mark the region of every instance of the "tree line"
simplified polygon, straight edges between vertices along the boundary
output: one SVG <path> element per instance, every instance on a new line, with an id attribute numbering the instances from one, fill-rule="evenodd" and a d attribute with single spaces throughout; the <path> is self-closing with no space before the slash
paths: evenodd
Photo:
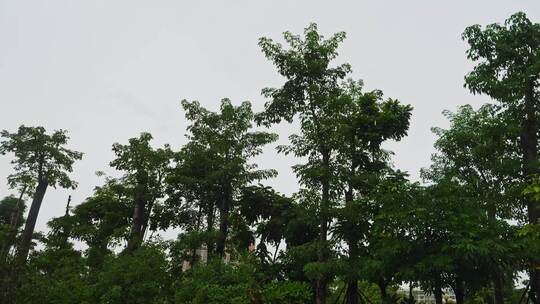
<path id="1" fill-rule="evenodd" d="M 437 137 L 431 165 L 421 171 L 422 182 L 413 180 L 390 163 L 392 152 L 383 148 L 385 142 L 400 140 L 407 136 L 413 109 L 397 99 L 385 96 L 381 90 L 365 90 L 362 80 L 352 80 L 350 64 L 334 64 L 344 32 L 324 37 L 312 23 L 300 35 L 284 32 L 285 46 L 269 38 L 260 38 L 259 47 L 285 81 L 280 87 L 262 89 L 266 101 L 263 112 L 254 112 L 249 101 L 238 105 L 224 98 L 216 112 L 205 108 L 196 101 L 182 100 L 181 105 L 189 124 L 186 134 L 188 142 L 177 151 L 169 146 L 154 147 L 149 132 L 112 146 L 115 157 L 109 165 L 121 173 L 120 177 L 103 176 L 105 180 L 88 198 L 72 207 L 69 197 L 64 215 L 48 221 L 48 233 L 34 231 L 37 219 L 48 188 L 76 189 L 77 184 L 70 176 L 74 163 L 84 155 L 68 148 L 68 133 L 64 130 L 49 132 L 42 127 L 20 126 L 15 132 L 1 131 L 0 152 L 11 156 L 13 168 L 6 181 L 16 195 L 5 196 L 0 202 L 0 263 L 1 303 L 418 303 L 411 290 L 416 287 L 434 295 L 437 304 L 450 303 L 447 296 L 452 290 L 456 303 L 540 303 L 540 189 L 538 152 L 540 56 L 540 24 L 530 21 L 524 13 L 513 14 L 502 24 L 476 25 L 466 28 L 462 36 L 469 46 L 466 56 L 476 65 L 465 77 L 464 86 L 474 94 L 484 94 L 494 100 L 477 108 L 467 104 L 444 114 L 451 126 L 432 130 Z M 288 197 L 263 184 L 279 173 L 266 163 L 261 168 L 253 159 L 279 138 L 270 129 L 278 123 L 298 123 L 298 133 L 290 134 L 288 144 L 276 147 L 279 153 L 298 156 L 298 163 L 292 167 L 301 190 Z M 179 232 L 175 240 L 163 240 L 158 232 L 174 229 Z"/>

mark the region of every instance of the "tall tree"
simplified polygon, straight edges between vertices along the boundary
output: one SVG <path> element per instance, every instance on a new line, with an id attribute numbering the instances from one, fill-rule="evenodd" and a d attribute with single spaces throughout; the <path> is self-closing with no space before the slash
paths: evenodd
<path id="1" fill-rule="evenodd" d="M 522 157 L 522 174 L 525 181 L 538 172 L 538 125 L 540 66 L 540 24 L 531 22 L 524 13 L 520 12 L 508 18 L 503 25 L 499 24 L 491 24 L 483 28 L 479 25 L 470 26 L 464 32 L 463 39 L 467 41 L 470 47 L 466 56 L 478 65 L 465 78 L 465 85 L 474 93 L 484 93 L 499 101 L 520 123 L 521 127 L 520 138 L 520 145 Z M 535 303 L 540 302 L 540 271 L 536 266 L 539 261 L 531 261 L 530 277 L 531 283 L 531 294 Z M 527 206 L 529 223 L 533 224 L 537 223 L 540 215 L 540 206 L 528 195 L 525 199 Z"/>
<path id="2" fill-rule="evenodd" d="M 363 82 L 349 80 L 343 84 L 343 94 L 342 98 L 344 105 L 341 111 L 341 118 L 335 122 L 339 125 L 339 131 L 337 135 L 342 138 L 339 142 L 337 158 L 340 170 L 340 179 L 344 192 L 343 196 L 345 203 L 338 217 L 338 227 L 339 233 L 347 244 L 350 265 L 358 264 L 359 253 L 359 246 L 367 240 L 361 236 L 367 234 L 369 216 L 361 211 L 367 209 L 357 204 L 366 204 L 366 201 L 377 186 L 377 182 L 387 166 L 387 152 L 382 149 L 381 144 L 387 140 L 399 140 L 407 134 L 412 107 L 408 105 L 402 105 L 397 100 L 391 99 L 383 100 L 383 93 L 378 90 L 367 92 L 362 92 Z M 358 303 L 358 275 L 349 275 L 346 295 L 347 303 Z"/>
<path id="3" fill-rule="evenodd" d="M 24 264 L 27 258 L 30 249 L 32 237 L 40 208 L 46 191 L 49 186 L 54 187 L 59 186 L 63 188 L 75 188 L 78 184 L 67 175 L 72 171 L 73 162 L 82 158 L 82 153 L 64 148 L 69 138 L 65 130 L 58 130 L 49 135 L 43 127 L 28 127 L 21 125 L 16 133 L 11 133 L 5 130 L 0 133 L 3 139 L 0 145 L 0 154 L 13 153 L 15 157 L 12 161 L 15 172 L 7 178 L 14 184 L 30 181 L 36 186 L 25 226 L 17 252 L 17 264 Z"/>
<path id="4" fill-rule="evenodd" d="M 217 236 L 216 227 L 216 218 L 220 200 L 220 189 L 218 181 L 214 178 L 214 174 L 222 164 L 214 155 L 209 147 L 194 142 L 190 142 L 175 154 L 173 167 L 167 177 L 167 198 L 162 209 L 157 210 L 159 219 L 157 223 L 163 228 L 171 227 L 184 229 L 185 233 L 180 238 L 191 239 L 190 243 L 192 256 L 190 260 L 194 263 L 196 249 L 206 246 L 208 256 L 214 255 Z M 192 233 L 197 234 L 196 238 L 187 236 Z M 192 241 L 197 238 L 197 242 Z"/>
<path id="5" fill-rule="evenodd" d="M 350 71 L 350 66 L 346 64 L 331 66 L 332 60 L 336 58 L 338 47 L 345 37 L 345 32 L 340 32 L 327 39 L 320 35 L 314 23 L 305 28 L 304 38 L 285 31 L 284 37 L 289 46 L 288 50 L 269 38 L 261 38 L 259 44 L 267 58 L 273 62 L 280 74 L 287 79 L 281 88 L 263 88 L 263 95 L 271 100 L 265 104 L 265 111 L 257 116 L 258 123 L 268 126 L 284 120 L 290 122 L 296 119 L 300 121 L 301 134 L 290 136 L 291 145 L 280 150 L 287 153 L 293 153 L 299 157 L 307 157 L 307 164 L 295 165 L 294 169 L 302 184 L 320 192 L 321 199 L 318 212 L 319 222 L 318 261 L 322 264 L 327 262 L 329 255 L 327 239 L 331 205 L 332 180 L 335 175 L 334 169 L 335 148 L 337 144 L 335 119 L 338 112 L 340 91 L 339 83 Z M 316 292 L 316 303 L 326 303 L 329 273 L 321 273 L 317 281 Z"/>
<path id="6" fill-rule="evenodd" d="M 112 146 L 117 158 L 110 163 L 115 169 L 126 171 L 124 178 L 126 182 L 132 184 L 134 188 L 133 207 L 133 215 L 130 234 L 126 251 L 127 253 L 131 253 L 139 247 L 144 237 L 153 207 L 156 201 L 164 195 L 164 178 L 169 165 L 172 153 L 168 145 L 163 148 L 154 149 L 150 144 L 153 135 L 147 133 L 143 133 L 137 138 L 131 138 L 128 145 L 124 145 L 116 143 Z"/>
<path id="7" fill-rule="evenodd" d="M 519 201 L 522 184 L 520 177 L 520 160 L 518 142 L 519 126 L 496 105 L 485 104 L 476 111 L 469 105 L 461 106 L 457 113 L 444 112 L 451 124 L 450 129 L 434 128 L 434 132 L 439 136 L 435 144 L 438 153 L 433 156 L 432 170 L 429 175 L 435 183 L 445 178 L 460 182 L 462 193 L 468 195 L 478 208 L 484 212 L 484 218 L 481 223 L 486 224 L 484 228 L 493 232 L 491 241 L 498 246 L 491 249 L 492 255 L 485 257 L 495 262 L 488 276 L 492 278 L 495 295 L 495 303 L 504 303 L 503 291 L 504 273 L 508 271 L 503 265 L 515 265 L 515 261 L 510 260 L 515 254 L 510 253 L 512 240 L 504 239 L 509 233 L 508 221 L 521 217 L 521 210 Z M 506 250 L 496 250 L 495 248 L 505 248 Z"/>
<path id="8" fill-rule="evenodd" d="M 277 175 L 276 170 L 258 169 L 256 164 L 250 163 L 250 159 L 260 154 L 264 145 L 274 142 L 277 138 L 276 134 L 251 130 L 254 117 L 250 102 L 244 102 L 239 106 L 234 106 L 229 99 L 222 99 L 219 112 L 213 112 L 206 109 L 197 102 L 182 101 L 182 105 L 186 113 L 186 118 L 191 121 L 187 136 L 190 141 L 180 152 L 184 155 L 179 157 L 176 180 L 187 195 L 183 197 L 188 203 L 194 199 L 198 201 L 199 207 L 207 210 L 207 216 L 213 217 L 214 205 L 219 210 L 219 232 L 217 237 L 215 250 L 217 255 L 224 256 L 230 225 L 230 216 L 234 209 L 241 189 L 254 181 L 262 180 Z M 212 230 L 213 219 L 208 226 Z M 202 161 L 207 163 L 196 163 Z"/>

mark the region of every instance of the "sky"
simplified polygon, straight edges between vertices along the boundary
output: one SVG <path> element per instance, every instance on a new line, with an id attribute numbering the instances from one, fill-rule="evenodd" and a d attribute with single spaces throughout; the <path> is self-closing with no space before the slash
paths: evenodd
<path id="1" fill-rule="evenodd" d="M 71 175 L 80 185 L 76 190 L 48 189 L 38 219 L 37 230 L 45 231 L 47 220 L 63 214 L 68 195 L 72 195 L 74 204 L 80 204 L 104 179 L 94 174 L 100 170 L 114 176 L 120 175 L 107 165 L 115 157 L 110 148 L 114 142 L 123 143 L 145 131 L 153 134 L 155 147 L 169 142 L 176 150 L 186 141 L 184 136 L 187 122 L 180 106 L 181 99 L 198 100 L 208 109 L 217 110 L 221 99 L 227 97 L 237 104 L 245 100 L 251 101 L 256 112 L 262 110 L 265 100 L 260 93 L 263 87 L 276 87 L 283 83 L 274 66 L 264 57 L 257 44 L 259 37 L 266 36 L 281 42 L 284 30 L 299 34 L 311 21 L 318 24 L 320 32 L 328 37 L 338 31 L 345 31 L 348 37 L 341 45 L 336 63 L 349 62 L 353 69 L 352 78 L 364 80 L 366 89 L 381 89 L 387 97 L 395 98 L 414 107 L 409 136 L 399 142 L 386 144 L 386 148 L 394 150 L 393 162 L 395 167 L 408 172 L 415 181 L 420 169 L 429 166 L 435 138 L 429 129 L 434 126 L 445 127 L 449 125 L 441 113 L 445 109 L 455 111 L 459 105 L 469 103 L 477 106 L 490 100 L 485 96 L 473 96 L 463 86 L 463 78 L 473 65 L 465 56 L 467 45 L 459 38 L 468 25 L 502 22 L 513 13 L 523 10 L 534 22 L 540 22 L 540 1 L 461 0 L 355 1 L 278 0 L 268 1 L 241 0 L 219 1 L 100 1 L 51 0 L 43 1 L 0 0 L 0 128 L 15 132 L 19 125 L 43 126 L 48 130 L 67 129 L 71 138 L 68 147 L 85 153 L 83 160 L 77 162 Z M 289 167 L 301 160 L 276 153 L 272 144 L 256 160 L 261 167 L 278 169 L 279 176 L 266 182 L 282 193 L 291 194 L 298 189 L 297 179 Z M 293 125 L 282 124 L 271 129 L 281 135 L 277 144 L 287 144 L 287 136 L 298 129 Z M 0 156 L 0 181 L 4 181 L 12 171 L 10 156 Z M 0 197 L 14 193 L 4 182 L 0 183 Z"/>

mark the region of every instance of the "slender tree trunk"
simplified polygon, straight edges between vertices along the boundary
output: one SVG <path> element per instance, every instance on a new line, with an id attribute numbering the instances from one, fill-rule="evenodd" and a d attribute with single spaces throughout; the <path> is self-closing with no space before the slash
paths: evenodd
<path id="1" fill-rule="evenodd" d="M 378 284 L 378 286 L 380 290 L 381 295 L 382 303 L 387 304 L 391 303 L 390 299 L 387 292 L 387 283 L 382 281 L 381 280 Z"/>
<path id="2" fill-rule="evenodd" d="M 272 260 L 272 263 L 275 263 L 277 258 L 277 254 L 279 253 L 280 246 L 282 242 L 281 238 L 279 241 L 279 243 L 275 244 L 275 248 Z M 255 245 L 255 242 L 253 242 L 253 245 Z"/>
<path id="3" fill-rule="evenodd" d="M 201 222 L 202 214 L 202 208 L 199 204 L 197 215 L 197 219 L 196 224 L 195 231 L 199 231 Z M 197 260 L 197 248 L 195 245 L 192 249 L 192 253 L 190 261 L 190 265 L 192 268 L 195 264 Z"/>
<path id="4" fill-rule="evenodd" d="M 327 240 L 329 199 L 329 170 L 330 154 L 327 150 L 322 153 L 323 169 L 324 171 L 322 181 L 322 194 L 320 210 L 319 229 L 318 259 L 319 263 L 325 263 L 327 260 Z M 327 285 L 328 281 L 327 274 L 323 272 L 319 277 L 316 283 L 316 304 L 325 304 L 327 296 Z"/>
<path id="5" fill-rule="evenodd" d="M 207 232 L 210 233 L 210 232 L 215 231 L 214 230 L 215 209 L 213 204 L 211 204 L 207 215 Z M 215 244 L 213 240 L 209 241 L 207 241 L 207 258 L 213 257 L 214 253 Z"/>
<path id="6" fill-rule="evenodd" d="M 143 240 L 144 240 L 145 234 L 147 230 L 149 223 L 150 217 L 154 203 L 154 200 L 151 200 L 145 208 L 143 223 L 140 232 L 140 239 Z"/>
<path id="7" fill-rule="evenodd" d="M 494 303 L 497 304 L 503 304 L 504 302 L 503 283 L 502 277 L 498 271 L 497 274 L 495 278 L 494 279 Z"/>
<path id="8" fill-rule="evenodd" d="M 349 304 L 357 304 L 359 303 L 358 292 L 358 281 L 356 280 L 352 281 L 352 280 L 347 283 L 346 303 Z"/>
<path id="9" fill-rule="evenodd" d="M 225 245 L 228 233 L 229 215 L 231 197 L 230 189 L 230 185 L 226 185 L 224 191 L 220 208 L 220 217 L 219 230 L 219 234 L 216 246 L 216 253 L 221 257 L 225 257 Z"/>
<path id="10" fill-rule="evenodd" d="M 359 304 L 358 293 L 358 276 L 354 275 L 348 279 L 347 285 L 346 304 Z M 349 261 L 353 261 L 357 258 L 358 254 L 358 250 L 356 240 L 352 240 L 348 239 L 347 243 L 349 250 Z M 345 206 L 351 206 L 353 199 L 353 190 L 351 185 L 349 183 L 349 187 L 345 194 Z"/>
<path id="11" fill-rule="evenodd" d="M 141 230 L 143 225 L 145 209 L 144 191 L 142 187 L 138 186 L 136 190 L 132 224 L 127 246 L 125 252 L 129 254 L 133 253 L 140 245 L 142 243 L 141 234 Z"/>
<path id="12" fill-rule="evenodd" d="M 522 124 L 521 137 L 521 144 L 523 160 L 523 172 L 525 180 L 529 179 L 531 175 L 538 173 L 538 155 L 537 144 L 538 138 L 537 134 L 538 128 L 535 105 L 534 94 L 534 80 L 530 79 L 527 85 L 524 102 L 525 117 Z M 533 266 L 539 262 L 536 260 L 531 262 L 532 266 L 529 272 L 530 275 L 531 289 L 535 295 L 535 304 L 540 294 L 540 273 L 538 269 Z M 538 222 L 539 210 L 539 204 L 531 196 L 526 197 L 528 213 L 528 219 L 530 224 L 534 224 Z"/>
<path id="13" fill-rule="evenodd" d="M 464 304 L 465 294 L 465 289 L 463 280 L 458 276 L 455 280 L 455 291 L 454 289 L 456 300 L 456 304 Z"/>
<path id="14" fill-rule="evenodd" d="M 494 298 L 494 303 L 497 304 L 503 304 L 504 302 L 503 289 L 503 281 L 502 274 L 498 265 L 495 265 L 492 270 L 493 274 L 493 278 Z M 496 219 L 496 209 L 494 205 L 488 207 L 488 217 L 491 223 L 495 223 Z"/>
<path id="15" fill-rule="evenodd" d="M 410 304 L 414 304 L 415 302 L 415 300 L 413 294 L 414 285 L 412 281 L 410 282 L 409 283 L 409 292 L 408 303 Z"/>
<path id="16" fill-rule="evenodd" d="M 40 179 L 36 188 L 28 215 L 17 252 L 17 265 L 21 266 L 25 264 L 27 259 L 37 219 L 42 202 L 48 186 L 48 180 Z"/>
<path id="17" fill-rule="evenodd" d="M 442 285 L 441 278 L 440 274 L 437 274 L 434 280 L 434 291 L 435 303 L 438 304 L 443 304 L 443 298 Z"/>

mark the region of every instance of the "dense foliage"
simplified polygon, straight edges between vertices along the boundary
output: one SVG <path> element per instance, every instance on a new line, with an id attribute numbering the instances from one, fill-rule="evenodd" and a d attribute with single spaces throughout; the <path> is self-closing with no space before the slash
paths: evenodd
<path id="1" fill-rule="evenodd" d="M 469 303 L 540 302 L 540 206 L 540 194 L 538 125 L 540 102 L 540 24 L 531 22 L 523 13 L 514 14 L 503 24 L 470 26 L 462 36 L 470 46 L 467 55 L 476 65 L 465 78 L 465 85 L 473 93 L 487 94 L 495 101 L 476 108 L 466 104 L 454 111 L 444 111 L 450 127 L 432 129 L 437 138 L 431 165 L 421 171 L 422 182 L 410 180 L 408 174 L 392 166 L 391 152 L 383 148 L 386 141 L 399 141 L 407 136 L 413 110 L 411 106 L 385 96 L 381 90 L 366 91 L 362 81 L 350 79 L 351 65 L 334 63 L 345 34 L 341 32 L 326 39 L 313 23 L 300 35 L 284 32 L 285 45 L 264 37 L 258 42 L 263 52 L 284 79 L 283 85 L 261 91 L 267 101 L 262 112 L 254 113 L 250 101 L 237 105 L 225 98 L 215 112 L 194 101 L 181 101 L 188 122 L 186 145 L 178 149 L 152 146 L 152 135 L 147 132 L 111 147 L 116 157 L 109 164 L 120 173 L 117 178 L 107 177 L 91 196 L 73 206 L 69 198 L 64 215 L 50 220 L 46 234 L 33 230 L 48 187 L 76 188 L 77 184 L 69 174 L 82 153 L 66 148 L 69 139 L 64 129 L 48 134 L 44 128 L 22 126 L 15 132 L 1 131 L 0 153 L 11 155 L 14 172 L 8 176 L 8 184 L 17 194 L 0 199 L 0 302 L 8 303 L 417 303 L 412 289 L 417 287 L 434 296 L 436 304 L 449 303 L 450 293 L 458 304 Z M 299 132 L 289 135 L 289 144 L 276 147 L 278 152 L 299 157 L 294 168 L 301 190 L 288 197 L 263 184 L 279 173 L 266 163 L 261 169 L 254 159 L 263 152 L 263 148 L 277 140 L 277 135 L 266 130 L 276 124 L 296 122 Z M 176 239 L 163 239 L 159 232 L 178 231 Z M 29 212 L 25 213 L 27 201 L 31 201 Z"/>

